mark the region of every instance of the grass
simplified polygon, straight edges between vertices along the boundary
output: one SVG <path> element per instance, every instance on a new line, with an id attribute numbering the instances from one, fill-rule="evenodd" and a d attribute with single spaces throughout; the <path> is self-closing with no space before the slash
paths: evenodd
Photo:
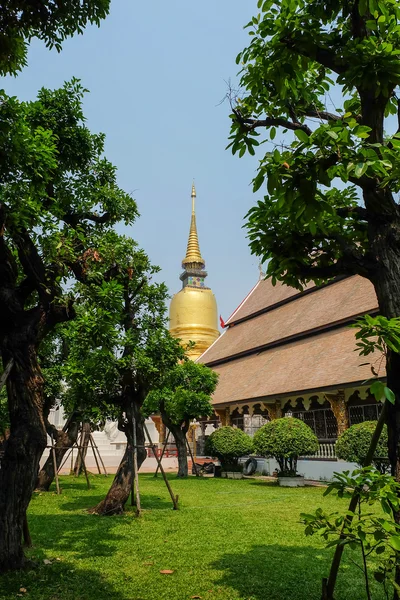
<path id="1" fill-rule="evenodd" d="M 99 476 L 92 477 L 92 490 L 87 490 L 84 478 L 61 477 L 62 495 L 58 496 L 53 492 L 34 495 L 29 512 L 29 521 L 34 547 L 29 553 L 41 564 L 38 569 L 4 575 L 0 580 L 0 600 L 8 600 L 22 596 L 31 600 L 183 600 L 200 597 L 204 600 L 316 600 L 320 599 L 321 579 L 328 573 L 332 551 L 325 550 L 317 537 L 305 538 L 299 519 L 299 512 L 310 512 L 319 506 L 329 510 L 343 510 L 343 502 L 333 497 L 322 498 L 323 488 L 284 489 L 260 480 L 189 479 L 181 481 L 170 475 L 171 485 L 180 498 L 180 511 L 173 511 L 168 493 L 162 480 L 146 474 L 140 476 L 143 513 L 141 518 L 135 519 L 129 505 L 127 515 L 112 517 L 99 517 L 85 512 L 104 496 L 112 479 Z M 341 569 L 335 600 L 360 600 L 365 597 L 362 574 L 351 562 L 345 561 Z M 384 598 L 381 588 L 372 583 L 374 600 Z M 174 570 L 172 575 L 159 574 L 162 569 Z"/>

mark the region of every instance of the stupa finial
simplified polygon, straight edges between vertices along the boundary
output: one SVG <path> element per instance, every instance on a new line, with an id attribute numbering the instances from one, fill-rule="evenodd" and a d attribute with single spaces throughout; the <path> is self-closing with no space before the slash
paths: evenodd
<path id="1" fill-rule="evenodd" d="M 195 207 L 196 191 L 194 182 L 193 180 L 191 196 L 192 202 L 192 211 L 190 228 L 186 255 L 182 263 L 183 268 L 184 267 L 189 264 L 198 263 L 200 268 L 204 268 L 204 261 L 201 256 L 198 237 L 197 230 L 196 222 Z"/>

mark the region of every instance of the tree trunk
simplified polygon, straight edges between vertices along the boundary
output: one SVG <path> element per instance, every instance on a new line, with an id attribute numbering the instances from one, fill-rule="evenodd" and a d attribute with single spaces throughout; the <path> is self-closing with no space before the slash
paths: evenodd
<path id="1" fill-rule="evenodd" d="M 58 469 L 62 463 L 64 457 L 68 451 L 75 443 L 77 439 L 80 424 L 80 420 L 78 414 L 73 414 L 61 431 L 59 431 L 54 428 L 52 430 L 55 441 L 55 445 L 56 465 Z M 36 488 L 40 491 L 48 491 L 55 477 L 53 456 L 50 454 L 39 473 L 36 485 Z"/>
<path id="2" fill-rule="evenodd" d="M 23 527 L 26 513 L 36 482 L 40 458 L 47 444 L 47 439 L 43 413 L 43 380 L 38 362 L 34 345 L 18 343 L 16 351 L 10 352 L 10 339 L 8 339 L 7 351 L 3 353 L 4 365 L 12 355 L 15 361 L 7 382 L 7 387 L 10 421 L 10 435 L 7 441 L 4 456 L 1 462 L 0 477 L 0 572 L 24 567 L 26 563 L 22 546 Z"/>
<path id="3" fill-rule="evenodd" d="M 188 465 L 187 454 L 186 435 L 188 430 L 188 426 L 185 422 L 182 426 L 172 423 L 162 405 L 160 408 L 161 417 L 164 424 L 171 432 L 174 437 L 178 455 L 178 471 L 177 478 L 184 478 L 188 476 Z"/>
<path id="4" fill-rule="evenodd" d="M 400 317 L 400 222 L 394 220 L 389 224 L 377 226 L 374 232 L 375 236 L 374 252 L 377 257 L 379 264 L 376 275 L 373 281 L 378 300 L 380 312 L 384 317 L 391 318 Z M 395 404 L 387 404 L 386 421 L 388 432 L 388 453 L 391 466 L 391 473 L 400 484 L 400 354 L 389 350 L 386 363 L 387 385 L 395 394 Z M 400 566 L 396 565 L 395 582 L 400 586 Z M 400 525 L 400 512 L 396 512 L 394 516 L 396 523 Z M 395 589 L 394 594 L 394 600 L 400 599 L 399 593 Z"/>
<path id="5" fill-rule="evenodd" d="M 77 456 L 75 463 L 74 470 L 74 475 L 78 476 L 82 473 L 83 469 L 83 461 L 86 461 L 86 457 L 88 448 L 91 431 L 91 427 L 89 423 L 85 422 L 82 426 L 82 435 L 80 441 L 80 451 Z"/>
<path id="6" fill-rule="evenodd" d="M 186 434 L 186 430 L 181 428 L 178 426 L 171 425 L 171 431 L 174 437 L 177 449 L 178 455 L 178 471 L 177 478 L 184 478 L 188 477 L 188 465 L 187 452 Z"/>
<path id="7" fill-rule="evenodd" d="M 124 513 L 124 507 L 128 499 L 131 492 L 134 474 L 133 461 L 133 423 L 131 406 L 125 412 L 126 417 L 121 429 L 124 431 L 127 438 L 127 446 L 123 457 L 113 481 L 105 499 L 92 509 L 91 508 L 90 512 L 106 516 Z M 143 426 L 144 420 L 140 412 L 140 407 L 134 404 L 133 412 L 136 422 L 136 434 L 138 470 L 146 458 L 144 427 Z"/>

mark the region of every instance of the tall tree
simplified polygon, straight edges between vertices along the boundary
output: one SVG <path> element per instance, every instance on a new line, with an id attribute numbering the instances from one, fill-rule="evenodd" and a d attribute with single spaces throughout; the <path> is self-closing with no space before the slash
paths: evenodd
<path id="1" fill-rule="evenodd" d="M 75 0 L 7 0 L 2 3 L 0 14 L 0 75 L 14 74 L 26 65 L 28 44 L 33 37 L 41 40 L 49 47 L 55 47 L 60 52 L 63 40 L 77 33 L 82 33 L 85 26 L 89 23 L 99 25 L 109 12 L 110 0 L 86 0 L 82 2 Z"/>
<path id="2" fill-rule="evenodd" d="M 36 480 L 40 456 L 47 443 L 45 421 L 46 410 L 42 376 L 38 356 L 39 345 L 57 324 L 73 319 L 75 295 L 70 283 L 75 280 L 87 285 L 95 285 L 113 277 L 113 268 L 103 273 L 99 267 L 103 256 L 112 254 L 114 241 L 113 225 L 120 220 L 130 222 L 138 215 L 134 200 L 116 185 L 116 168 L 103 157 L 104 135 L 91 133 L 85 124 L 82 109 L 83 88 L 75 79 L 58 91 L 41 90 L 37 101 L 24 103 L 3 94 L 0 109 L 3 155 L 0 164 L 0 349 L 3 365 L 14 362 L 7 380 L 8 407 L 10 422 L 10 433 L 0 471 L 0 571 L 22 567 L 25 561 L 21 544 L 22 525 Z"/>
<path id="3" fill-rule="evenodd" d="M 249 23 L 251 43 L 236 59 L 242 64 L 240 92 L 233 102 L 231 141 L 232 152 L 242 155 L 247 151 L 254 155 L 261 135 L 262 142 L 276 146 L 261 157 L 253 185 L 254 192 L 266 188 L 267 193 L 248 213 L 248 227 L 251 250 L 267 264 L 267 276 L 301 289 L 309 280 L 319 284 L 335 277 L 358 274 L 369 279 L 374 284 L 381 314 L 390 320 L 400 317 L 400 208 L 398 198 L 400 187 L 400 100 L 397 95 L 400 82 L 400 8 L 398 3 L 359 0 L 331 2 L 288 0 L 276 3 L 272 0 L 259 0 L 260 13 Z M 393 473 L 400 482 L 400 354 L 389 348 L 386 365 L 388 386 L 395 393 L 395 403 L 388 408 L 389 455 Z M 278 129 L 282 137 L 277 144 L 274 140 Z"/>
<path id="4" fill-rule="evenodd" d="M 69 354 L 65 372 L 68 390 L 65 405 L 68 414 L 79 409 L 85 420 L 101 426 L 108 419 L 116 419 L 127 440 L 126 449 L 112 484 L 105 498 L 92 510 L 100 514 L 108 515 L 121 513 L 130 494 L 133 476 L 133 431 L 135 426 L 138 451 L 138 468 L 146 458 L 143 418 L 141 407 L 149 390 L 158 385 L 183 355 L 179 342 L 171 337 L 166 327 L 166 302 L 168 297 L 165 285 L 153 282 L 152 278 L 159 269 L 151 265 L 147 255 L 130 239 L 115 235 L 113 255 L 110 259 L 115 268 L 113 279 L 99 287 L 84 287 L 79 285 L 82 303 L 77 309 L 77 318 L 68 326 Z M 107 271 L 107 256 L 101 267 Z"/>
<path id="5" fill-rule="evenodd" d="M 178 453 L 178 477 L 183 478 L 188 476 L 187 446 L 186 437 L 192 420 L 212 415 L 213 411 L 211 400 L 211 396 L 217 385 L 218 375 L 208 367 L 186 359 L 184 362 L 174 367 L 166 376 L 162 386 L 151 391 L 147 397 L 143 409 L 145 415 L 160 412 L 164 425 L 170 430 L 174 437 Z"/>

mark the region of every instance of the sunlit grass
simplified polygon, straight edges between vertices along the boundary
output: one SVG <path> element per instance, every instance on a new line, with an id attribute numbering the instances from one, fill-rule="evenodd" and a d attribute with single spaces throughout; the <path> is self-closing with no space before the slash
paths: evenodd
<path id="1" fill-rule="evenodd" d="M 171 485 L 180 498 L 180 511 L 173 511 L 169 496 L 161 478 L 154 479 L 152 475 L 140 475 L 143 510 L 141 518 L 135 518 L 129 505 L 127 515 L 116 517 L 100 517 L 88 514 L 85 509 L 94 505 L 104 496 L 113 478 L 92 477 L 92 490 L 87 490 L 84 478 L 61 477 L 62 496 L 52 493 L 35 494 L 30 507 L 29 521 L 34 547 L 30 553 L 41 566 L 36 570 L 3 576 L 0 581 L 0 600 L 16 598 L 20 588 L 27 588 L 21 595 L 32 600 L 183 600 L 198 596 L 205 600 L 320 600 L 321 578 L 328 573 L 331 556 L 317 537 L 305 538 L 299 519 L 300 512 L 311 512 L 320 505 L 329 510 L 341 510 L 344 505 L 334 497 L 322 498 L 323 488 L 282 489 L 273 484 L 257 480 L 229 480 L 212 478 L 179 480 L 170 475 Z M 360 600 L 365 597 L 361 571 L 345 560 L 339 579 L 336 600 Z M 373 583 L 374 600 L 385 597 L 379 587 Z M 164 569 L 175 571 L 167 576 L 159 573 Z"/>

